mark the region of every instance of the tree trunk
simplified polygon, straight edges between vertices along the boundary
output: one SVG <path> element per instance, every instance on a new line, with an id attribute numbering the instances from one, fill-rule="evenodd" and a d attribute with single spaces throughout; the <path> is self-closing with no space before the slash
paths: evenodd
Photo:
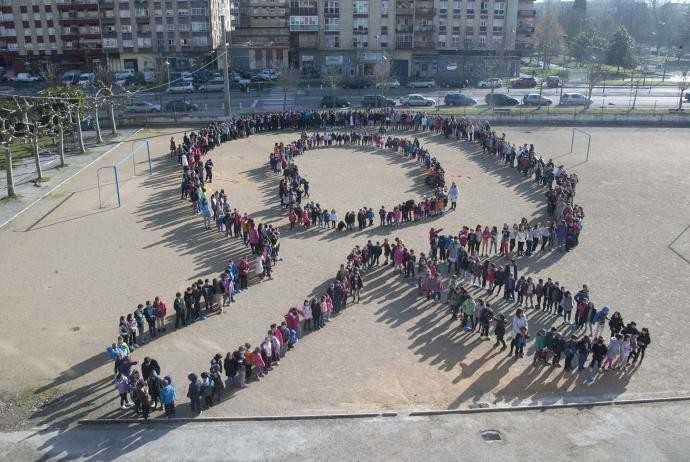
<path id="1" fill-rule="evenodd" d="M 15 197 L 16 195 L 13 174 L 12 157 L 10 144 L 5 147 L 5 168 L 6 172 L 7 182 L 8 197 Z"/>
<path id="2" fill-rule="evenodd" d="M 77 134 L 79 145 L 79 150 L 81 154 L 85 153 L 86 151 L 83 138 L 83 133 L 79 116 L 78 110 L 76 116 Z"/>
<path id="3" fill-rule="evenodd" d="M 62 124 L 59 125 L 58 136 L 58 152 L 60 159 L 60 166 L 63 167 L 66 165 L 65 159 L 64 140 L 64 128 Z"/>
<path id="4" fill-rule="evenodd" d="M 103 143 L 103 141 L 100 124 L 99 120 L 98 107 L 97 105 L 94 106 L 95 128 L 97 140 L 97 143 Z"/>
<path id="5" fill-rule="evenodd" d="M 111 134 L 116 136 L 117 132 L 114 104 L 111 100 L 108 104 L 108 108 L 111 126 Z"/>
<path id="6" fill-rule="evenodd" d="M 287 98 L 288 88 L 289 87 L 285 86 L 283 88 L 283 112 L 287 111 L 286 110 L 287 102 Z"/>
<path id="7" fill-rule="evenodd" d="M 42 167 L 41 167 L 39 151 L 38 138 L 37 134 L 33 134 L 31 137 L 31 145 L 34 156 L 36 168 L 36 175 L 38 180 L 43 179 Z"/>

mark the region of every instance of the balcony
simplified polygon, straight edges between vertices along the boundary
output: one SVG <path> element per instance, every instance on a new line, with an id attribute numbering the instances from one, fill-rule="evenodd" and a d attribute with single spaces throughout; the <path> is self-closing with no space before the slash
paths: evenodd
<path id="1" fill-rule="evenodd" d="M 410 25 L 403 24 L 399 25 L 396 25 L 395 30 L 398 33 L 410 33 L 413 31 L 413 27 Z"/>
<path id="2" fill-rule="evenodd" d="M 290 9 L 290 13 L 291 15 L 300 16 L 318 16 L 318 8 L 300 8 L 296 7 Z"/>
<path id="3" fill-rule="evenodd" d="M 318 32 L 319 28 L 318 20 L 318 16 L 290 16 L 290 22 L 289 26 L 290 32 Z"/>
<path id="4" fill-rule="evenodd" d="M 525 24 L 520 24 L 517 29 L 518 34 L 519 33 L 525 33 L 530 34 L 535 32 L 535 28 L 533 25 Z"/>
<path id="5" fill-rule="evenodd" d="M 415 34 L 416 33 L 427 33 L 434 32 L 435 28 L 434 25 L 420 25 L 416 24 L 413 26 Z"/>
<path id="6" fill-rule="evenodd" d="M 411 41 L 396 41 L 396 48 L 399 49 L 412 49 L 413 42 Z"/>
<path id="7" fill-rule="evenodd" d="M 411 8 L 396 8 L 395 12 L 397 16 L 413 16 L 415 11 Z"/>
<path id="8" fill-rule="evenodd" d="M 525 18 L 531 18 L 535 17 L 536 13 L 536 11 L 534 10 L 519 10 L 518 13 L 518 17 Z"/>
<path id="9" fill-rule="evenodd" d="M 146 22 L 147 24 L 150 20 L 150 17 L 147 15 L 143 15 L 139 16 L 135 16 L 137 17 L 135 19 L 137 23 Z"/>
<path id="10" fill-rule="evenodd" d="M 417 49 L 431 49 L 435 48 L 435 42 L 431 41 L 421 42 L 417 42 L 417 40 L 414 44 L 414 48 Z"/>
<path id="11" fill-rule="evenodd" d="M 368 35 L 368 28 L 353 28 L 353 35 Z"/>
<path id="12" fill-rule="evenodd" d="M 416 7 L 418 8 L 415 8 L 415 16 L 418 17 L 426 17 L 433 18 L 435 15 L 435 8 L 420 7 Z"/>

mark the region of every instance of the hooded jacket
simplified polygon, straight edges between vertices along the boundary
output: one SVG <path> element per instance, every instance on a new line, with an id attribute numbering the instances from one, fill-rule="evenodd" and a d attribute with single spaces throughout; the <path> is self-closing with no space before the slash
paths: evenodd
<path id="1" fill-rule="evenodd" d="M 199 400 L 201 396 L 201 385 L 199 382 L 198 377 L 195 373 L 191 373 L 187 376 L 190 382 L 188 389 L 187 396 L 191 401 Z"/>
<path id="2" fill-rule="evenodd" d="M 171 404 L 175 401 L 176 397 L 176 390 L 174 385 L 170 376 L 166 376 L 165 378 L 169 383 L 163 387 L 160 391 L 160 401 L 162 405 L 166 405 Z"/>

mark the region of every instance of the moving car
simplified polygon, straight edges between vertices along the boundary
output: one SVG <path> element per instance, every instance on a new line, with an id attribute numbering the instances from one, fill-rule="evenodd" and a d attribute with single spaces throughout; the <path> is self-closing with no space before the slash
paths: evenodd
<path id="1" fill-rule="evenodd" d="M 329 96 L 323 96 L 320 102 L 320 107 L 324 108 L 343 107 L 350 107 L 351 103 L 344 98 Z"/>
<path id="2" fill-rule="evenodd" d="M 421 79 L 410 82 L 408 86 L 411 88 L 433 88 L 435 85 L 435 81 L 432 79 Z"/>
<path id="3" fill-rule="evenodd" d="M 547 106 L 552 104 L 553 102 L 551 99 L 538 94 L 531 93 L 523 96 L 523 104 L 527 106 Z"/>
<path id="4" fill-rule="evenodd" d="M 479 81 L 478 83 L 478 87 L 481 88 L 501 88 L 502 86 L 501 80 L 497 78 L 490 78 L 488 79 Z"/>
<path id="5" fill-rule="evenodd" d="M 199 86 L 198 91 L 201 92 L 207 92 L 224 91 L 224 80 L 221 76 L 221 78 L 214 78 Z"/>
<path id="6" fill-rule="evenodd" d="M 392 79 L 386 83 L 381 83 L 376 85 L 377 88 L 383 88 L 385 85 L 389 88 L 397 89 L 401 86 L 399 81 L 396 79 Z"/>
<path id="7" fill-rule="evenodd" d="M 169 86 L 169 88 L 165 91 L 168 93 L 192 93 L 194 90 L 193 82 L 189 81 L 187 82 L 181 81 L 173 84 Z"/>
<path id="8" fill-rule="evenodd" d="M 373 85 L 371 81 L 361 78 L 350 80 L 343 83 L 342 87 L 345 89 L 360 89 L 371 88 Z"/>
<path id="9" fill-rule="evenodd" d="M 581 94 L 577 93 L 562 93 L 559 104 L 563 106 L 589 106 L 592 102 L 592 100 Z"/>
<path id="10" fill-rule="evenodd" d="M 445 105 L 450 106 L 473 106 L 477 104 L 476 99 L 465 95 L 460 93 L 448 93 L 444 98 Z"/>
<path id="11" fill-rule="evenodd" d="M 513 97 L 503 93 L 490 93 L 486 95 L 485 100 L 486 104 L 493 106 L 516 106 L 520 104 L 519 100 Z"/>
<path id="12" fill-rule="evenodd" d="M 155 104 L 145 101 L 131 101 L 125 108 L 126 111 L 132 113 L 136 112 L 137 113 L 141 113 L 160 112 L 161 108 L 160 104 Z"/>
<path id="13" fill-rule="evenodd" d="M 18 73 L 17 75 L 9 79 L 10 81 L 15 82 L 36 82 L 40 80 L 41 80 L 40 77 L 32 75 L 33 74 L 27 73 Z"/>
<path id="14" fill-rule="evenodd" d="M 547 88 L 557 88 L 561 86 L 560 76 L 548 76 L 545 83 Z"/>
<path id="15" fill-rule="evenodd" d="M 362 105 L 368 107 L 391 107 L 396 105 L 396 101 L 394 99 L 388 98 L 382 95 L 365 95 L 362 99 Z"/>
<path id="16" fill-rule="evenodd" d="M 168 112 L 194 112 L 198 110 L 198 105 L 186 101 L 180 100 L 174 100 L 167 102 L 164 109 Z"/>
<path id="17" fill-rule="evenodd" d="M 513 81 L 509 84 L 511 88 L 536 88 L 537 84 L 536 80 L 532 77 L 521 77 Z"/>
<path id="18" fill-rule="evenodd" d="M 400 98 L 401 105 L 406 106 L 432 106 L 436 103 L 432 98 L 428 98 L 418 94 L 410 94 Z"/>

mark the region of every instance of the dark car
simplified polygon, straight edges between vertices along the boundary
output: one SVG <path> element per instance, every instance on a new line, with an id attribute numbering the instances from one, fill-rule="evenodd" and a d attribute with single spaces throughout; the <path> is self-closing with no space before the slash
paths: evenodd
<path id="1" fill-rule="evenodd" d="M 373 87 L 373 83 L 366 79 L 355 79 L 349 80 L 343 83 L 342 87 L 346 89 L 362 89 L 369 88 Z"/>
<path id="2" fill-rule="evenodd" d="M 165 107 L 165 111 L 170 112 L 194 112 L 198 110 L 198 105 L 196 104 L 181 100 L 173 100 L 166 103 Z"/>
<path id="3" fill-rule="evenodd" d="M 536 88 L 537 84 L 536 80 L 532 77 L 521 77 L 512 81 L 510 84 L 511 88 L 529 88 L 527 89 Z"/>
<path id="4" fill-rule="evenodd" d="M 442 82 L 441 85 L 443 88 L 447 88 L 451 89 L 456 88 L 463 88 L 467 87 L 465 81 L 457 80 L 449 80 Z"/>
<path id="5" fill-rule="evenodd" d="M 444 98 L 445 105 L 450 106 L 473 106 L 477 104 L 476 99 L 465 95 L 460 93 L 448 93 Z"/>
<path id="6" fill-rule="evenodd" d="M 561 86 L 560 76 L 548 76 L 546 79 L 546 87 L 549 88 L 557 88 Z"/>
<path id="7" fill-rule="evenodd" d="M 684 96 L 686 101 L 690 102 L 690 92 L 686 92 Z"/>
<path id="8" fill-rule="evenodd" d="M 391 107 L 396 105 L 396 101 L 394 99 L 388 98 L 382 95 L 365 95 L 362 99 L 362 105 L 368 107 L 385 107 L 387 106 Z"/>
<path id="9" fill-rule="evenodd" d="M 520 101 L 506 94 L 502 93 L 491 93 L 486 95 L 485 100 L 486 104 L 493 106 L 516 106 L 520 104 Z"/>
<path id="10" fill-rule="evenodd" d="M 320 102 L 320 107 L 324 108 L 343 107 L 350 107 L 351 103 L 347 100 L 343 98 L 330 96 L 323 96 Z"/>

